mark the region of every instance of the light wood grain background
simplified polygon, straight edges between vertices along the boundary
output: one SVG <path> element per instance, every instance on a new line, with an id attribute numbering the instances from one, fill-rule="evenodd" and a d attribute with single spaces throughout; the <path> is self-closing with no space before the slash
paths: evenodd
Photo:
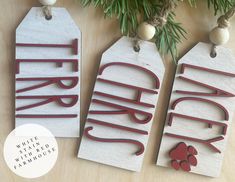
<path id="1" fill-rule="evenodd" d="M 161 95 L 160 100 L 161 106 L 157 112 L 158 116 L 154 121 L 145 157 L 142 171 L 139 173 L 135 173 L 91 162 L 76 158 L 77 152 L 79 145 L 79 141 L 75 139 L 58 139 L 59 149 L 59 157 L 55 167 L 47 175 L 37 179 L 31 180 L 24 179 L 13 174 L 6 165 L 3 158 L 3 145 L 7 136 L 14 127 L 14 40 L 15 29 L 32 6 L 39 6 L 37 0 L 1 0 L 0 3 L 0 182 L 80 182 L 167 182 L 171 181 L 178 182 L 235 182 L 235 123 L 232 124 L 227 149 L 224 160 L 221 176 L 214 179 L 193 174 L 189 174 L 155 166 L 156 156 L 158 149 L 168 101 L 175 67 L 167 56 L 165 59 L 165 64 L 167 72 L 163 85 L 164 91 Z M 83 127 L 90 100 L 95 78 L 102 52 L 105 50 L 121 36 L 118 23 L 115 19 L 111 20 L 110 19 L 104 20 L 102 11 L 91 8 L 82 8 L 78 0 L 58 0 L 57 6 L 66 7 L 81 30 L 83 34 L 82 97 L 82 127 Z M 176 12 L 177 16 L 177 20 L 181 22 L 188 32 L 187 39 L 179 47 L 180 57 L 184 54 L 194 45 L 199 41 L 208 42 L 208 33 L 215 24 L 217 19 L 213 15 L 212 11 L 208 11 L 205 0 L 201 0 L 196 9 L 192 9 L 185 3 L 181 3 Z M 232 26 L 230 29 L 231 36 L 230 41 L 226 46 L 233 50 L 235 55 L 235 18 L 231 22 Z"/>

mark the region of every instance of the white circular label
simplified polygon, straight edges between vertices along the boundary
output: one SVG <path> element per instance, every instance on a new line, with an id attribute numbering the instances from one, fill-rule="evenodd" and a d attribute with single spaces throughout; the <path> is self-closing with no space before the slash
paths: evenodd
<path id="1" fill-rule="evenodd" d="M 49 130 L 44 127 L 40 125 L 32 124 L 27 124 L 18 127 L 9 134 L 4 144 L 4 158 L 9 168 L 16 174 L 22 177 L 27 178 L 35 178 L 43 176 L 51 170 L 55 164 L 58 156 L 58 146 L 55 138 Z"/>

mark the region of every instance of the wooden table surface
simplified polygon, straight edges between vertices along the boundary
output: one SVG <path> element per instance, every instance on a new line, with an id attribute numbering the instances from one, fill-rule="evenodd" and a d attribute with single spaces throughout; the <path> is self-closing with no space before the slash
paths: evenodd
<path id="1" fill-rule="evenodd" d="M 80 140 L 74 139 L 57 139 L 59 147 L 59 155 L 58 160 L 54 168 L 46 175 L 40 178 L 32 180 L 22 178 L 17 176 L 9 170 L 3 158 L 3 147 L 5 139 L 14 127 L 14 53 L 15 29 L 32 6 L 39 6 L 38 0 L 1 0 L 0 5 L 0 103 L 0 182 L 66 182 L 126 182 L 197 182 L 206 182 L 210 181 L 217 182 L 235 182 L 235 122 L 231 125 L 230 136 L 225 154 L 221 175 L 219 178 L 211 178 L 198 175 L 179 172 L 169 169 L 155 166 L 156 156 L 159 146 L 162 129 L 173 78 L 173 74 L 175 67 L 167 56 L 165 59 L 166 75 L 163 85 L 163 93 L 160 99 L 161 108 L 157 110 L 158 116 L 154 121 L 141 173 L 136 173 L 79 159 L 76 158 Z M 82 116 L 81 124 L 83 128 L 86 115 L 101 55 L 101 54 L 121 36 L 118 23 L 115 19 L 103 19 L 102 11 L 92 7 L 88 8 L 82 8 L 80 4 L 79 0 L 58 0 L 56 6 L 65 7 L 69 12 L 83 33 L 82 86 L 81 104 Z M 199 41 L 208 42 L 208 33 L 216 23 L 216 19 L 213 15 L 213 12 L 208 10 L 205 0 L 200 0 L 196 9 L 190 8 L 186 2 L 180 4 L 176 11 L 177 16 L 177 20 L 181 22 L 188 32 L 187 39 L 179 47 L 180 56 L 184 55 L 189 49 Z M 230 30 L 231 36 L 229 43 L 225 46 L 231 48 L 235 55 L 235 17 L 231 22 L 231 26 Z"/>

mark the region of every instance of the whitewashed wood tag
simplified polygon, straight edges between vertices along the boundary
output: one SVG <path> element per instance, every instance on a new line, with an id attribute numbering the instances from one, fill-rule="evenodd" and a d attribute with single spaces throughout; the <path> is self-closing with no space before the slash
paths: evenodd
<path id="1" fill-rule="evenodd" d="M 15 76 L 16 81 L 15 102 L 16 111 L 15 116 L 16 126 L 30 123 L 39 124 L 47 128 L 57 137 L 79 137 L 80 115 L 80 83 L 81 53 L 81 32 L 72 19 L 66 9 L 62 8 L 52 8 L 52 19 L 46 21 L 42 8 L 33 7 L 16 30 L 16 54 L 15 67 L 16 71 Z"/>
<path id="2" fill-rule="evenodd" d="M 164 66 L 161 58 L 154 44 L 149 42 L 141 42 L 140 46 L 141 48 L 139 54 L 133 50 L 133 40 L 127 37 L 123 37 L 103 54 L 94 90 L 80 147 L 78 157 L 89 160 L 133 171 L 140 171 L 149 136 L 151 126 L 155 109 L 159 94 L 160 88 L 164 73 Z"/>
<path id="3" fill-rule="evenodd" d="M 235 60 L 230 51 L 226 48 L 219 46 L 217 49 L 217 55 L 214 59 L 210 57 L 211 45 L 204 43 L 199 43 L 180 60 L 175 78 L 164 129 L 160 149 L 158 156 L 157 165 L 174 168 L 178 170 L 186 171 L 203 175 L 214 177 L 218 177 L 220 174 L 226 143 L 228 138 L 230 125 L 234 115 L 235 97 Z"/>

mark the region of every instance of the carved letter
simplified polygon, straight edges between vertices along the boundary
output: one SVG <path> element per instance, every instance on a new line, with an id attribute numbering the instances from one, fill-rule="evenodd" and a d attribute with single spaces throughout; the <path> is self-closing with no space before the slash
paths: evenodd
<path id="1" fill-rule="evenodd" d="M 130 115 L 133 120 L 137 123 L 141 124 L 145 124 L 149 122 L 152 118 L 152 114 L 150 113 L 138 110 L 123 106 L 118 105 L 113 103 L 108 102 L 99 100 L 97 99 L 93 99 L 92 102 L 98 104 L 114 108 L 119 110 L 113 111 L 94 111 L 92 110 L 88 112 L 91 114 L 111 114 L 109 115 L 116 114 L 126 114 Z M 141 115 L 146 117 L 142 120 L 137 118 L 136 115 L 137 114 L 139 114 Z"/>
<path id="2" fill-rule="evenodd" d="M 105 138 L 101 138 L 93 136 L 90 133 L 89 135 L 89 131 L 93 130 L 93 127 L 87 127 L 86 129 L 85 127 L 84 135 L 88 138 L 94 141 L 100 142 L 113 143 L 128 143 L 136 145 L 140 148 L 139 149 L 135 154 L 138 156 L 142 154 L 143 154 L 144 150 L 145 149 L 143 144 L 140 142 L 136 140 L 128 139 L 117 139 Z"/>
<path id="3" fill-rule="evenodd" d="M 24 110 L 36 107 L 54 102 L 58 103 L 61 106 L 66 107 L 70 107 L 74 106 L 77 102 L 78 100 L 78 96 L 76 95 L 57 95 L 55 96 L 17 96 L 16 99 L 45 99 L 47 100 L 43 101 L 33 104 L 16 108 L 16 111 Z M 62 98 L 63 99 L 71 99 L 70 103 L 63 102 Z"/>
<path id="4" fill-rule="evenodd" d="M 49 85 L 54 84 L 58 85 L 60 88 L 67 89 L 71 89 L 75 87 L 78 83 L 78 77 L 48 77 L 42 78 L 39 77 L 35 78 L 17 78 L 16 81 L 45 81 L 45 82 L 40 84 L 28 87 L 22 89 L 16 90 L 16 93 L 19 93 L 28 91 L 44 87 Z M 72 83 L 69 85 L 67 85 L 62 82 L 64 81 L 69 81 Z"/>
<path id="5" fill-rule="evenodd" d="M 63 63 L 69 62 L 73 64 L 73 68 L 74 72 L 78 72 L 78 60 L 76 59 L 16 59 L 16 74 L 19 74 L 20 72 L 20 63 L 24 62 L 31 63 L 38 63 L 36 62 L 46 63 L 50 62 L 51 63 L 55 63 L 60 67 L 64 66 L 63 65 Z"/>
<path id="6" fill-rule="evenodd" d="M 228 122 L 229 118 L 229 114 L 226 108 L 220 104 L 216 102 L 206 99 L 202 98 L 190 97 L 182 97 L 184 98 L 180 98 L 174 101 L 171 107 L 172 110 L 174 110 L 177 104 L 183 101 L 189 100 L 203 102 L 209 103 L 219 108 L 224 112 L 225 116 L 225 120 L 227 120 Z"/>
<path id="7" fill-rule="evenodd" d="M 74 39 L 72 43 L 73 44 L 41 44 L 25 43 L 16 43 L 16 46 L 23 47 L 38 47 L 53 48 L 72 48 L 73 52 L 74 55 L 78 55 L 78 39 Z"/>

